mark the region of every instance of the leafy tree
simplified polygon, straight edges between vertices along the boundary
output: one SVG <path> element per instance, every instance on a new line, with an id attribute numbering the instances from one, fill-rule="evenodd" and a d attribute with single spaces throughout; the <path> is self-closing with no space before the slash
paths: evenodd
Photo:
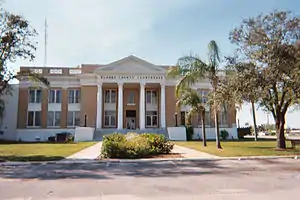
<path id="1" fill-rule="evenodd" d="M 215 121 L 216 143 L 217 148 L 221 148 L 219 132 L 219 124 L 218 113 L 220 106 L 214 101 L 216 94 L 217 86 L 218 88 L 219 78 L 218 73 L 220 72 L 219 67 L 220 57 L 219 48 L 216 42 L 213 40 L 208 44 L 209 54 L 208 61 L 207 63 L 203 61 L 196 55 L 185 56 L 180 58 L 179 59 L 176 67 L 172 67 L 168 72 L 168 76 L 182 76 L 176 86 L 176 92 L 183 90 L 200 81 L 208 78 L 213 88 L 212 95 L 212 101 L 214 113 Z"/>
<path id="2" fill-rule="evenodd" d="M 276 124 L 277 148 L 285 149 L 286 147 L 284 132 L 285 120 L 285 116 L 288 109 L 292 106 L 299 104 L 300 92 L 300 46 L 299 42 L 300 36 L 300 18 L 292 15 L 292 12 L 280 11 L 275 11 L 265 15 L 261 14 L 255 17 L 244 19 L 241 25 L 230 32 L 230 41 L 237 46 L 238 59 L 229 59 L 231 64 L 232 69 L 235 75 L 228 79 L 224 85 L 223 89 L 227 87 L 234 94 L 235 98 L 239 98 L 244 100 L 255 101 L 261 107 L 272 114 Z"/>
<path id="3" fill-rule="evenodd" d="M 205 104 L 203 100 L 202 95 L 201 97 L 197 91 L 190 88 L 184 88 L 186 89 L 178 90 L 178 93 L 176 93 L 176 98 L 178 99 L 176 103 L 176 107 L 179 108 L 182 106 L 189 106 L 191 107 L 188 112 L 187 115 L 187 119 L 188 119 L 192 118 L 190 117 L 196 114 L 200 114 L 201 117 L 202 131 L 203 146 L 207 146 L 206 140 L 205 121 Z"/>
<path id="4" fill-rule="evenodd" d="M 13 69 L 10 64 L 15 62 L 18 59 L 25 59 L 32 60 L 35 58 L 34 53 L 36 49 L 36 45 L 33 41 L 33 39 L 37 34 L 34 28 L 31 27 L 28 21 L 21 16 L 11 13 L 7 11 L 1 7 L 0 10 L 1 23 L 0 24 L 0 117 L 2 117 L 5 106 L 5 102 L 3 100 L 3 95 L 10 94 L 11 90 L 9 83 L 11 80 L 16 79 L 28 78 L 35 82 L 40 82 L 46 85 L 50 84 L 49 83 L 46 78 L 39 76 L 28 71 L 24 71 L 17 73 Z"/>

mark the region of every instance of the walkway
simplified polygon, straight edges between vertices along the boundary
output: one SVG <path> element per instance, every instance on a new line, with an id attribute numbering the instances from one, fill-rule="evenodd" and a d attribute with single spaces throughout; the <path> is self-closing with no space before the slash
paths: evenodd
<path id="1" fill-rule="evenodd" d="M 78 159 L 85 160 L 85 159 L 89 160 L 93 160 L 97 158 L 100 154 L 102 143 L 103 142 L 98 142 L 98 143 L 81 151 L 74 154 L 66 158 L 67 160 Z"/>
<path id="2" fill-rule="evenodd" d="M 98 142 L 98 143 L 81 151 L 74 154 L 66 158 L 66 160 L 94 160 L 98 158 L 100 154 L 102 143 L 103 142 Z M 184 158 L 218 158 L 218 156 L 213 155 L 195 150 L 186 147 L 175 145 L 172 151 L 172 153 L 177 153 L 181 154 Z"/>
<path id="3" fill-rule="evenodd" d="M 218 158 L 218 156 L 213 155 L 206 153 L 191 149 L 186 147 L 175 145 L 174 144 L 174 149 L 173 147 L 172 153 L 179 153 L 185 158 Z"/>

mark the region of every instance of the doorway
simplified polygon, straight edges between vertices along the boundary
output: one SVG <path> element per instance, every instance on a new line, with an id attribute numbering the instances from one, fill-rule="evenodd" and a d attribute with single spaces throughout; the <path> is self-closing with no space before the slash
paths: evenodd
<path id="1" fill-rule="evenodd" d="M 126 113 L 126 129 L 136 129 L 136 111 L 134 110 L 127 110 Z"/>

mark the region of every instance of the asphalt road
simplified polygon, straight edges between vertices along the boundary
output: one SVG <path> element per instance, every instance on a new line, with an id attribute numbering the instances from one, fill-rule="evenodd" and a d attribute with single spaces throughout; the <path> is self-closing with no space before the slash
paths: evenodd
<path id="1" fill-rule="evenodd" d="M 164 162 L 144 163 L 111 163 L 61 164 L 6 166 L 0 166 L 0 200 L 9 199 L 17 200 L 24 199 L 28 200 L 39 199 L 49 199 L 53 200 L 64 199 L 73 200 L 77 199 L 96 200 L 111 200 L 164 199 L 180 200 L 199 199 L 205 200 L 210 199 L 250 200 L 257 199 L 300 199 L 300 160 L 288 159 L 276 159 L 272 160 L 224 160 L 214 161 L 174 162 L 168 161 Z"/>

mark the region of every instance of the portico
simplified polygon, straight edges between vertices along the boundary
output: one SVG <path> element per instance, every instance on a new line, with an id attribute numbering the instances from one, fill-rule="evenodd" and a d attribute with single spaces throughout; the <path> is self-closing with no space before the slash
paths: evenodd
<path id="1" fill-rule="evenodd" d="M 97 96 L 97 109 L 96 128 L 99 129 L 107 128 L 128 129 L 140 129 L 142 130 L 146 128 L 166 128 L 166 115 L 165 104 L 166 106 L 165 84 L 161 83 L 148 83 L 145 81 L 138 83 L 130 81 L 121 81 L 123 82 L 113 83 L 102 82 L 97 85 L 98 89 Z"/>
<path id="2" fill-rule="evenodd" d="M 147 62 L 136 57 L 131 56 L 96 69 L 94 72 L 97 78 L 97 107 L 96 128 L 99 129 L 107 128 L 128 129 L 162 128 L 166 128 L 166 97 L 165 93 L 166 79 L 166 74 L 165 69 Z"/>

